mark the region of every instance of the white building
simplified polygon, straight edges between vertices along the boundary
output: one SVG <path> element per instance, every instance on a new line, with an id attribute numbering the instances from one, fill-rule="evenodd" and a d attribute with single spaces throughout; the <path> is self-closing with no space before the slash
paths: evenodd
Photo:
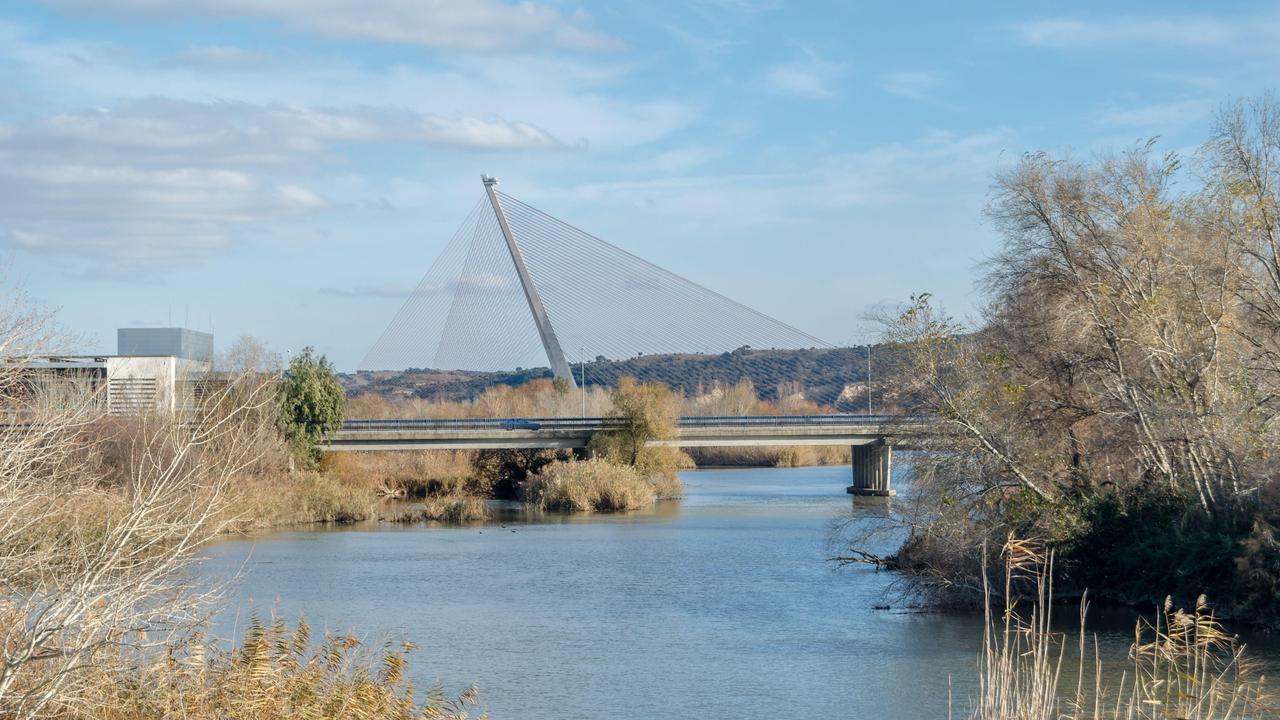
<path id="1" fill-rule="evenodd" d="M 93 356 L 38 356 L 6 363 L 34 376 L 47 375 L 84 382 L 90 390 L 101 393 L 105 409 L 111 415 L 129 415 L 150 412 L 173 413 L 191 405 L 212 369 L 213 335 L 178 328 L 119 329 L 118 336 L 121 354 Z M 126 354 L 125 348 L 145 351 Z"/>

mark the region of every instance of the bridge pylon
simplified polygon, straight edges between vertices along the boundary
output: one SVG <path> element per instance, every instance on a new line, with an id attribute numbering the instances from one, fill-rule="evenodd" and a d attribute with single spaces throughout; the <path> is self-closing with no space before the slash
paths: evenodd
<path id="1" fill-rule="evenodd" d="M 531 312 L 551 369 L 555 378 L 565 381 L 570 388 L 576 388 L 576 382 L 572 371 L 568 364 L 556 334 L 542 302 L 541 297 L 524 260 L 522 252 L 504 211 L 496 190 L 498 179 L 487 175 L 481 175 L 482 182 L 514 265 L 525 297 Z"/>

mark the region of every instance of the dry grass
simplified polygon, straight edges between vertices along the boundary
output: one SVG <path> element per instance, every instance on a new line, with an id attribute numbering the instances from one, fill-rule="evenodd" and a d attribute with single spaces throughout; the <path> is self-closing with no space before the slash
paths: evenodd
<path id="1" fill-rule="evenodd" d="M 465 720 L 477 702 L 474 688 L 447 700 L 440 688 L 433 689 L 424 700 L 418 700 L 407 678 L 408 658 L 412 644 L 387 642 L 370 648 L 352 634 L 332 636 L 313 646 L 308 625 L 300 620 L 292 630 L 278 620 L 268 625 L 254 618 L 239 648 L 228 651 L 196 639 L 155 659 L 148 667 L 104 685 L 107 695 L 84 716 L 98 720 L 280 720 L 295 718 L 360 718 L 364 720 Z"/>
<path id="2" fill-rule="evenodd" d="M 497 418 L 520 417 L 580 417 L 583 412 L 583 397 L 580 391 L 560 392 L 551 380 L 533 380 L 515 388 L 499 385 L 488 389 L 474 400 L 461 402 L 428 400 L 419 398 L 399 398 L 389 399 L 375 394 L 363 394 L 348 401 L 347 416 L 354 419 L 413 418 Z M 608 414 L 612 407 L 608 389 L 598 386 L 590 386 L 586 393 L 586 416 L 600 417 Z"/>
<path id="3" fill-rule="evenodd" d="M 348 483 L 366 485 L 381 495 L 397 497 L 435 497 L 482 490 L 475 485 L 480 482 L 476 469 L 476 453 L 472 451 L 420 451 L 416 452 L 362 452 L 330 453 L 323 458 L 321 468 Z"/>
<path id="4" fill-rule="evenodd" d="M 714 447 L 690 448 L 685 451 L 699 467 L 802 467 L 822 465 L 840 465 L 850 462 L 850 451 L 847 445 L 833 446 L 784 446 L 762 447 Z"/>
<path id="5" fill-rule="evenodd" d="M 324 472 L 305 471 L 267 476 L 245 476 L 238 478 L 230 494 L 231 531 L 246 532 L 287 525 L 322 522 L 355 522 L 373 517 L 379 495 L 369 485 L 350 482 Z"/>
<path id="6" fill-rule="evenodd" d="M 456 525 L 483 522 L 492 517 L 486 500 L 473 496 L 457 495 L 453 496 L 427 498 L 422 502 L 380 514 L 379 519 L 390 522 L 404 523 L 423 522 L 437 522 Z"/>
<path id="7" fill-rule="evenodd" d="M 1052 630 L 1052 554 L 1045 555 L 1033 544 L 1011 538 L 1005 548 L 1004 610 L 997 616 L 989 583 L 986 587 L 986 629 L 979 666 L 979 693 L 971 720 L 1251 720 L 1275 717 L 1278 710 L 1267 693 L 1264 679 L 1247 659 L 1242 645 L 1226 632 L 1201 597 L 1192 613 L 1177 609 L 1168 600 L 1153 621 L 1138 621 L 1127 667 L 1104 666 L 1094 646 L 1090 664 L 1086 628 L 1087 603 L 1081 603 L 1079 634 L 1073 639 Z M 1074 668 L 1063 661 L 1068 641 L 1077 647 L 1078 660 Z M 1030 608 L 1020 611 L 1016 597 L 1030 594 Z"/>
<path id="8" fill-rule="evenodd" d="M 581 511 L 613 512 L 639 509 L 652 506 L 658 497 L 654 483 L 644 477 L 632 467 L 598 460 L 553 463 L 531 478 L 525 488 L 526 503 L 541 510 L 566 512 Z"/>

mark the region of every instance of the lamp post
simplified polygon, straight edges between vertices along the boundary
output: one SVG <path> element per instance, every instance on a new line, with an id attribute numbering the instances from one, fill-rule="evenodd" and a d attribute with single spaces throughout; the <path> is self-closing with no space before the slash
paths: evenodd
<path id="1" fill-rule="evenodd" d="M 872 346 L 869 339 L 866 346 L 867 362 L 867 414 L 869 418 L 872 414 L 872 371 L 871 356 Z"/>

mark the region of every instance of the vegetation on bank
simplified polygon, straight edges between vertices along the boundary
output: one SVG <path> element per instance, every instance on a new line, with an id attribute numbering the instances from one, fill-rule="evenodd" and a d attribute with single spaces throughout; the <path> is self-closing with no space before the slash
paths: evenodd
<path id="1" fill-rule="evenodd" d="M 645 477 L 632 466 L 597 460 L 582 461 L 554 462 L 532 478 L 526 487 L 525 498 L 529 505 L 539 510 L 565 512 L 580 512 L 584 511 L 611 512 L 634 510 L 652 506 L 659 495 L 652 478 Z"/>
<path id="2" fill-rule="evenodd" d="M 415 701 L 404 675 L 405 647 L 397 644 L 362 652 L 358 640 L 343 635 L 312 645 L 305 623 L 292 630 L 255 624 L 239 646 L 229 650 L 201 639 L 201 628 L 221 597 L 219 583 L 193 583 L 201 551 L 223 533 L 301 518 L 336 521 L 365 514 L 372 493 L 310 466 L 314 448 L 300 442 L 288 443 L 282 430 L 290 393 L 281 389 L 278 374 L 242 352 L 246 367 L 202 380 L 177 415 L 145 414 L 127 418 L 106 417 L 101 395 L 74 377 L 23 366 L 21 358 L 53 354 L 65 348 L 51 317 L 12 292 L 0 306 L 1 343 L 11 359 L 0 371 L 0 413 L 17 420 L 0 428 L 0 717 L 22 719 L 73 717 L 105 720 L 336 717 L 391 719 L 466 717 L 473 693 L 451 700 Z M 289 472 L 291 459 L 306 469 Z M 311 419 L 294 415 L 301 426 Z"/>
<path id="3" fill-rule="evenodd" d="M 1010 538 L 1002 548 L 1003 583 L 995 586 L 990 578 L 984 578 L 985 631 L 979 661 L 979 689 L 969 715 L 972 720 L 1250 720 L 1275 717 L 1279 710 L 1261 672 L 1245 655 L 1245 648 L 1221 626 L 1202 596 L 1197 599 L 1192 611 L 1183 611 L 1168 597 L 1153 618 L 1137 620 L 1127 664 L 1103 662 L 1087 631 L 1087 603 L 1082 601 L 1079 611 L 1079 629 L 1075 637 L 1053 630 L 1052 582 L 1054 554 L 1037 545 Z M 1068 646 L 1075 652 L 1074 663 L 1065 657 Z M 997 608 L 995 597 L 1004 598 Z"/>
<path id="4" fill-rule="evenodd" d="M 596 457 L 589 461 L 554 462 L 545 466 L 529 479 L 524 488 L 524 500 L 540 510 L 609 512 L 632 510 L 651 506 L 657 499 L 677 497 L 684 493 L 676 471 L 680 464 L 680 454 L 672 448 L 648 446 L 649 442 L 674 437 L 680 412 L 680 402 L 667 386 L 657 383 L 638 383 L 625 377 L 610 394 L 611 408 L 608 415 L 616 424 L 594 436 L 587 450 Z"/>
<path id="5" fill-rule="evenodd" d="M 1227 108 L 1189 171 L 1177 155 L 1159 153 L 1153 143 L 1091 162 L 1031 153 L 998 178 L 988 215 L 1003 236 L 1003 248 L 983 266 L 988 307 L 978 328 L 959 326 L 922 295 L 888 324 L 886 339 L 902 349 L 904 371 L 899 377 L 904 406 L 937 419 L 912 443 L 924 451 L 912 463 L 914 498 L 894 506 L 910 534 L 892 562 L 914 579 L 916 588 L 945 600 L 984 585 L 981 549 L 1010 534 L 1039 539 L 1056 551 L 1054 591 L 1136 603 L 1157 603 L 1170 591 L 1179 605 L 1192 606 L 1201 591 L 1230 616 L 1257 623 L 1280 624 L 1280 486 L 1280 196 L 1280 108 L 1269 98 Z"/>
<path id="6" fill-rule="evenodd" d="M 316 642 L 304 619 L 291 627 L 277 619 L 269 624 L 254 617 L 239 646 L 227 649 L 198 635 L 180 645 L 148 658 L 149 664 L 102 687 L 101 694 L 81 716 L 93 720 L 243 720 L 309 718 L 359 718 L 371 720 L 466 720 L 478 701 L 474 687 L 451 699 L 435 690 L 419 697 L 406 675 L 413 644 L 388 642 L 370 647 L 352 633 L 326 637 Z"/>
<path id="7" fill-rule="evenodd" d="M 306 347 L 296 357 L 292 358 L 284 375 L 280 392 L 279 424 L 285 440 L 295 452 L 315 461 L 319 456 L 316 446 L 323 438 L 341 427 L 345 410 L 345 395 L 332 365 L 324 356 L 316 357 L 311 347 Z"/>

